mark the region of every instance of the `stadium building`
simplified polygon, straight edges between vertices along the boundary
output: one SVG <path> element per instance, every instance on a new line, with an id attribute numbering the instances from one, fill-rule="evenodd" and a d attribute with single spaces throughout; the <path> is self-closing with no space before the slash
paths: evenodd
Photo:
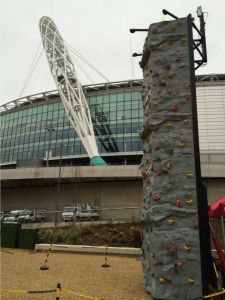
<path id="1" fill-rule="evenodd" d="M 121 207 L 140 206 L 142 201 L 142 177 L 139 168 L 142 156 L 142 143 L 140 136 L 143 115 L 141 95 L 142 85 L 142 80 L 127 81 L 90 85 L 83 87 L 90 109 L 99 152 L 108 165 L 99 167 L 89 167 L 89 159 L 81 142 L 65 113 L 64 108 L 57 91 L 45 92 L 12 101 L 1 106 L 1 138 L 2 198 L 2 210 L 8 210 L 28 208 L 45 208 L 54 211 L 57 197 L 60 209 L 73 203 L 91 203 L 105 208 L 110 207 Z M 202 75 L 196 77 L 199 131 L 202 176 L 208 191 L 209 202 L 225 194 L 225 74 L 220 75 Z M 123 212 L 123 217 L 134 218 L 138 216 L 139 210 L 128 210 Z M 57 187 L 60 179 L 60 191 Z"/>

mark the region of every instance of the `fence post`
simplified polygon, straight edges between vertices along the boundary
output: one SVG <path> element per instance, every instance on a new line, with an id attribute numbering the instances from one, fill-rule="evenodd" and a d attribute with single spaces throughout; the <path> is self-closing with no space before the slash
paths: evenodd
<path id="1" fill-rule="evenodd" d="M 61 284 L 59 283 L 57 283 L 56 290 L 56 300 L 60 300 L 61 290 Z"/>

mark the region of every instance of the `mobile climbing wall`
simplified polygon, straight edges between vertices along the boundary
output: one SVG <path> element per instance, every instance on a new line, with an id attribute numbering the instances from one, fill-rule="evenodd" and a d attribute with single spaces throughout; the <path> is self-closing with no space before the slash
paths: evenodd
<path id="1" fill-rule="evenodd" d="M 205 253 L 209 251 L 209 240 L 203 234 L 199 234 L 199 221 L 204 220 L 200 213 L 202 193 L 197 126 L 196 118 L 195 87 L 193 79 L 194 72 L 192 68 L 193 60 L 192 42 L 190 46 L 190 17 L 175 20 L 157 23 L 150 25 L 148 35 L 145 42 L 141 64 L 144 76 L 144 86 L 142 95 L 144 112 L 144 122 L 141 137 L 143 141 L 143 160 L 141 168 L 143 177 L 144 195 L 141 219 L 143 226 L 143 235 L 142 258 L 145 280 L 145 286 L 154 298 L 172 300 L 178 299 L 189 300 L 202 296 L 204 281 L 202 277 L 203 254 L 201 252 L 201 241 L 207 239 Z M 205 210 L 208 205 L 203 205 Z"/>

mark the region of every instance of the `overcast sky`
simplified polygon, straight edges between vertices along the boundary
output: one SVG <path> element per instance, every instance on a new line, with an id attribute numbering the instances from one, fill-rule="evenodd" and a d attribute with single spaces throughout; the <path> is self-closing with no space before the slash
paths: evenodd
<path id="1" fill-rule="evenodd" d="M 129 28 L 148 28 L 151 23 L 172 19 L 161 14 L 163 7 L 180 17 L 183 17 L 190 13 L 195 17 L 197 5 L 202 5 L 203 11 L 208 13 L 206 21 L 206 27 L 208 54 L 208 65 L 199 70 L 196 74 L 225 73 L 225 0 L 219 0 L 131 0 L 0 0 L 1 6 L 1 94 L 0 105 L 20 97 L 23 86 L 27 86 L 21 94 L 24 96 L 48 90 L 55 89 L 44 53 L 42 53 L 27 85 L 25 85 L 25 81 L 41 41 L 39 30 L 39 19 L 43 16 L 48 16 L 53 19 L 65 41 L 78 51 L 111 81 L 116 81 L 142 78 L 142 73 L 138 63 L 140 58 L 133 59 L 134 68 L 132 73 L 131 51 L 141 53 L 146 33 L 129 34 Z M 99 83 L 105 80 L 77 60 L 92 79 L 93 83 Z M 83 84 L 91 82 L 80 70 L 80 77 Z"/>

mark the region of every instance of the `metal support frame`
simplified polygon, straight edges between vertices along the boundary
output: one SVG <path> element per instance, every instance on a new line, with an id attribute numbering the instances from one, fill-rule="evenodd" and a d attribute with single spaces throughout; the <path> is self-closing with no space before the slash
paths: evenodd
<path id="1" fill-rule="evenodd" d="M 193 19 L 191 19 L 192 29 L 196 29 L 194 30 L 198 33 L 199 37 L 198 39 L 194 39 L 192 38 L 193 49 L 194 51 L 196 50 L 200 56 L 200 59 L 194 59 L 195 66 L 194 69 L 196 70 L 205 63 L 207 62 L 207 50 L 206 46 L 205 27 L 204 14 L 202 11 L 202 9 L 200 5 L 197 9 L 197 14 L 200 21 L 200 30 L 193 21 Z M 178 19 L 178 17 L 174 15 L 170 12 L 165 9 L 162 10 L 162 11 L 164 15 L 168 15 L 175 19 Z"/>
<path id="2" fill-rule="evenodd" d="M 206 46 L 205 27 L 204 14 L 202 11 L 202 9 L 200 5 L 197 9 L 197 14 L 199 18 L 200 22 L 200 30 L 193 21 L 193 19 L 191 20 L 192 26 L 195 30 L 198 33 L 199 37 L 198 39 L 192 39 L 193 49 L 195 52 L 196 50 L 200 57 L 200 59 L 194 59 L 195 66 L 194 69 L 196 70 L 201 66 L 207 62 L 207 50 Z M 179 18 L 167 10 L 163 9 L 162 11 L 164 15 L 168 15 L 175 19 Z M 132 28 L 131 30 L 130 28 L 130 33 L 141 32 L 148 32 L 148 29 L 138 29 Z M 132 57 L 142 56 L 142 54 L 133 53 Z"/>
<path id="3" fill-rule="evenodd" d="M 195 64 L 196 62 L 194 58 L 193 39 L 193 22 L 191 14 L 187 16 L 188 36 L 189 49 L 190 71 L 191 94 L 192 104 L 193 133 L 194 145 L 195 167 L 196 181 L 197 203 L 198 207 L 199 229 L 200 248 L 201 258 L 202 285 L 203 290 L 203 294 L 207 294 L 209 285 L 215 285 L 216 281 L 214 273 L 212 257 L 211 252 L 209 224 L 208 210 L 207 191 L 205 187 L 202 183 L 201 176 L 200 153 L 199 147 L 198 124 L 198 119 L 196 97 L 195 69 L 196 70 Z"/>

